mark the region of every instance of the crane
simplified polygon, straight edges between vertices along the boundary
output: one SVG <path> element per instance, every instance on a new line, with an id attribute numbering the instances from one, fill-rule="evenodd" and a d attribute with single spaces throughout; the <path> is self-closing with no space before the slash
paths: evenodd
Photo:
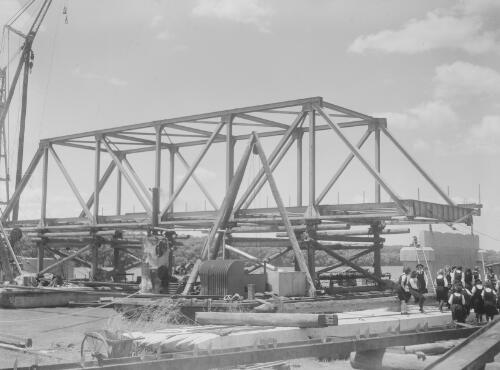
<path id="1" fill-rule="evenodd" d="M 19 130 L 16 167 L 15 188 L 19 185 L 22 175 L 24 144 L 27 104 L 29 75 L 33 65 L 34 55 L 32 48 L 33 43 L 41 25 L 53 0 L 43 0 L 27 33 L 25 33 L 13 27 L 13 23 L 29 8 L 40 1 L 34 0 L 30 0 L 3 28 L 8 32 L 12 32 L 24 40 L 18 64 L 7 92 L 7 87 L 8 83 L 6 75 L 6 68 L 0 69 L 0 159 L 3 159 L 4 165 L 4 173 L 0 173 L 0 182 L 5 182 L 5 189 L 6 193 L 5 204 L 9 199 L 9 183 L 10 179 L 6 146 L 6 133 L 5 124 L 7 115 L 12 102 L 13 97 L 22 71 L 21 108 L 19 126 Z M 19 210 L 19 202 L 17 202 L 14 207 L 12 214 L 12 220 L 17 222 Z"/>

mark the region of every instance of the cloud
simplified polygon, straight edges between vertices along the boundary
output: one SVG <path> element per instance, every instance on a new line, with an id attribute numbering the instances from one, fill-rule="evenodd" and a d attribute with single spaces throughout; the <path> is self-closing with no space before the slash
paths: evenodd
<path id="1" fill-rule="evenodd" d="M 118 87 L 123 87 L 128 85 L 128 81 L 119 78 L 114 76 L 107 76 L 91 72 L 88 72 L 82 71 L 80 67 L 78 67 L 73 70 L 74 75 L 84 79 L 102 81 L 108 84 Z"/>
<path id="2" fill-rule="evenodd" d="M 209 17 L 222 20 L 226 20 L 238 23 L 249 24 L 257 26 L 260 31 L 265 32 L 269 32 L 269 19 L 272 14 L 272 10 L 267 3 L 259 0 L 198 0 L 196 5 L 192 12 L 193 15 L 199 17 Z"/>
<path id="3" fill-rule="evenodd" d="M 481 121 L 478 125 L 474 125 L 469 128 L 468 133 L 465 139 L 465 144 L 470 150 L 484 154 L 496 154 L 500 153 L 500 148 L 498 144 L 500 141 L 500 115 L 488 115 L 483 117 Z"/>
<path id="4" fill-rule="evenodd" d="M 460 61 L 447 65 L 441 65 L 436 68 L 434 80 L 435 84 L 434 94 L 436 98 L 445 99 L 449 100 L 453 98 L 467 96 L 465 97 L 478 96 L 500 96 L 500 73 L 493 69 Z"/>
<path id="5" fill-rule="evenodd" d="M 458 9 L 462 11 L 463 13 L 468 14 L 492 14 L 493 12 L 500 11 L 500 2 L 497 0 L 461 0 L 458 5 Z"/>
<path id="6" fill-rule="evenodd" d="M 164 20 L 164 16 L 162 15 L 156 15 L 151 19 L 150 26 L 151 28 L 155 28 L 159 26 L 163 21 Z"/>
<path id="7" fill-rule="evenodd" d="M 156 39 L 161 40 L 169 40 L 173 38 L 173 36 L 169 31 L 165 30 L 160 32 L 155 36 Z"/>
<path id="8" fill-rule="evenodd" d="M 423 19 L 411 19 L 399 29 L 393 30 L 384 30 L 374 34 L 358 36 L 351 44 L 348 51 L 358 53 L 363 53 L 368 50 L 378 50 L 390 53 L 414 54 L 439 49 L 449 49 L 462 50 L 472 54 L 481 54 L 496 51 L 500 51 L 500 47 L 497 32 L 490 31 L 485 29 L 483 18 L 480 14 L 493 5 L 488 1 L 483 1 L 481 6 L 472 5 L 472 2 L 463 2 L 461 6 L 448 9 L 438 9 L 428 12 Z"/>
<path id="9" fill-rule="evenodd" d="M 385 112 L 387 113 L 378 113 L 374 116 L 387 118 L 389 127 L 393 127 L 403 129 L 433 128 L 452 127 L 456 126 L 459 122 L 459 118 L 455 111 L 444 101 L 437 100 L 435 101 L 428 101 L 408 110 L 407 112 L 403 113 Z"/>

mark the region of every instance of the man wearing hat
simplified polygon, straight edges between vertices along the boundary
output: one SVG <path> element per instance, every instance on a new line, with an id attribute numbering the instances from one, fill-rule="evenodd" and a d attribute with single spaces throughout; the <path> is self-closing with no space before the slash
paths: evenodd
<path id="1" fill-rule="evenodd" d="M 418 286 L 418 291 L 422 294 L 424 294 L 428 292 L 427 288 L 426 275 L 425 277 L 424 266 L 420 263 L 416 265 L 417 276 Z"/>

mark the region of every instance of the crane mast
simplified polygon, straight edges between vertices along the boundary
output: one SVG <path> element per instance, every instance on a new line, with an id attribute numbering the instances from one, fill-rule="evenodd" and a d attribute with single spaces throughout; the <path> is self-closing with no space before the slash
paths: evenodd
<path id="1" fill-rule="evenodd" d="M 24 39 L 21 55 L 15 72 L 7 92 L 7 88 L 8 83 L 5 68 L 0 71 L 0 77 L 0 160 L 3 160 L 4 167 L 0 169 L 0 181 L 5 183 L 6 200 L 0 203 L 4 204 L 8 201 L 10 196 L 9 189 L 9 181 L 10 181 L 6 143 L 7 142 L 5 124 L 7 115 L 14 95 L 15 90 L 22 72 L 22 83 L 21 112 L 20 116 L 16 166 L 15 187 L 19 185 L 22 176 L 24 148 L 24 141 L 26 121 L 28 90 L 29 74 L 33 64 L 34 55 L 32 49 L 33 42 L 53 0 L 44 0 L 36 15 L 33 22 L 30 27 L 29 31 L 25 34 L 8 24 L 4 27 L 9 31 L 14 33 Z M 16 202 L 12 214 L 12 220 L 17 222 L 19 211 L 19 202 Z M 25 7 L 25 11 L 30 6 L 36 1 L 32 1 Z"/>

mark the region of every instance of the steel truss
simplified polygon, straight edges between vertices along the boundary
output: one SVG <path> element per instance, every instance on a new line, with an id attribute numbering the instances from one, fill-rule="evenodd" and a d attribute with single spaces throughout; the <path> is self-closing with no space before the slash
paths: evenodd
<path id="1" fill-rule="evenodd" d="M 228 244 L 228 250 L 252 261 L 257 265 L 269 262 L 288 252 L 294 253 L 298 268 L 306 273 L 309 284 L 309 294 L 313 296 L 315 275 L 345 264 L 381 284 L 380 253 L 384 240 L 381 236 L 386 233 L 409 232 L 409 229 L 390 229 L 385 226 L 391 223 L 443 222 L 447 223 L 460 222 L 471 224 L 473 215 L 479 215 L 478 205 L 456 205 L 392 135 L 384 118 L 376 118 L 326 102 L 320 97 L 308 98 L 129 125 L 57 137 L 41 140 L 40 145 L 6 207 L 1 219 L 9 228 L 20 227 L 39 243 L 39 269 L 44 271 L 43 258 L 45 249 L 72 246 L 79 250 L 63 259 L 75 258 L 91 249 L 95 258 L 93 266 L 96 270 L 98 246 L 109 244 L 117 251 L 140 247 L 140 242 L 133 230 L 173 230 L 185 228 L 211 229 L 200 259 L 217 258 L 226 250 L 219 246 Z M 382 132 L 444 199 L 445 204 L 402 199 L 381 175 L 380 140 Z M 323 200 L 355 157 L 374 178 L 375 203 L 324 205 Z M 49 156 L 56 164 L 83 210 L 72 218 L 46 218 Z M 335 134 L 347 147 L 349 154 L 318 195 L 316 191 L 316 135 L 325 132 Z M 58 153 L 60 146 L 93 152 L 95 157 L 93 194 L 87 200 L 82 197 L 76 179 L 72 178 Z M 225 146 L 225 170 L 226 186 L 224 199 L 221 206 L 195 173 L 208 151 L 217 144 Z M 36 169 L 42 163 L 42 200 L 39 220 L 9 221 L 9 217 Z M 296 182 L 297 198 L 294 206 L 285 207 L 273 173 L 294 143 L 296 147 Z M 181 212 L 174 210 L 174 203 L 192 178 L 215 211 Z M 155 176 L 150 191 L 128 159 L 136 153 L 153 152 L 155 156 L 149 168 Z M 99 215 L 100 192 L 115 171 L 117 176 L 115 215 Z M 145 212 L 122 215 L 122 178 L 128 184 Z M 251 208 L 252 202 L 267 182 L 270 186 L 277 208 Z M 168 201 L 160 205 L 159 192 L 161 187 L 163 150 L 169 152 Z M 251 153 L 258 155 L 262 166 L 249 185 L 245 188 L 241 182 Z M 256 245 L 260 247 L 274 246 L 282 249 L 262 261 L 237 248 Z M 308 136 L 308 202 L 303 202 L 303 136 Z M 340 262 L 316 272 L 314 260 L 315 251 L 323 251 Z M 374 273 L 369 273 L 355 263 L 355 259 L 367 253 L 374 253 Z M 375 146 L 373 164 L 359 151 L 373 133 Z M 354 145 L 343 132 L 348 129 L 361 126 L 367 129 Z M 261 139 L 275 137 L 280 139 L 268 156 L 263 152 Z M 246 148 L 235 171 L 235 147 L 239 141 L 247 141 Z M 184 148 L 199 147 L 200 151 L 192 163 L 188 163 L 183 154 Z M 276 233 L 275 237 L 241 238 L 236 235 L 247 232 Z M 174 187 L 174 180 L 178 162 L 187 170 L 181 181 Z M 360 253 L 348 259 L 336 252 L 343 249 L 360 249 Z M 351 224 L 368 225 L 363 233 L 349 230 Z M 389 195 L 391 202 L 381 202 L 381 188 Z M 109 158 L 109 164 L 103 172 L 100 165 L 104 156 Z M 300 250 L 307 250 L 307 262 Z M 195 268 L 190 283 L 197 277 Z"/>

